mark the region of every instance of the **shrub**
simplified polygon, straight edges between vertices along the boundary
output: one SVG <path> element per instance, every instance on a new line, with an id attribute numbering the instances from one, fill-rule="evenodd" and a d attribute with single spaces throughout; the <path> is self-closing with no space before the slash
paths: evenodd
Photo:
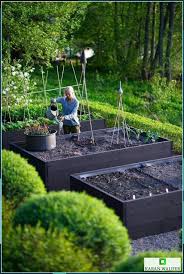
<path id="1" fill-rule="evenodd" d="M 56 271 L 61 272 L 71 271 L 72 272 L 86 272 L 95 271 L 98 269 L 92 268 L 92 257 L 90 251 L 84 248 L 78 248 L 72 243 L 73 239 L 72 235 L 66 232 L 59 233 L 55 231 L 45 231 L 44 228 L 38 226 L 34 227 L 26 226 L 23 228 L 19 227 L 12 229 L 4 236 L 3 241 L 3 263 L 2 267 L 4 272 L 51 272 L 51 273 Z"/>
<path id="2" fill-rule="evenodd" d="M 46 195 L 41 195 L 36 197 L 32 197 L 19 207 L 16 211 L 14 222 L 16 226 L 19 224 L 24 225 L 28 224 L 35 226 L 40 221 L 41 224 L 46 230 L 50 228 L 57 228 L 62 231 L 65 227 L 71 232 L 75 234 L 76 238 L 75 244 L 79 245 L 79 246 L 91 249 L 96 258 L 94 263 L 98 266 L 99 270 L 110 270 L 118 261 L 126 259 L 130 251 L 130 244 L 126 228 L 122 224 L 119 219 L 114 213 L 113 210 L 106 207 L 103 202 L 84 193 L 68 192 L 64 191 L 62 192 L 53 192 Z"/>
<path id="3" fill-rule="evenodd" d="M 7 200 L 12 200 L 14 201 L 14 205 L 16 206 L 20 203 L 26 198 L 32 195 L 33 194 L 42 194 L 46 193 L 46 191 L 43 183 L 37 172 L 34 167 L 27 163 L 27 160 L 23 159 L 20 155 L 14 153 L 14 152 L 3 150 L 2 157 L 2 171 L 3 181 L 2 179 L 3 194 Z"/>
<path id="4" fill-rule="evenodd" d="M 144 258 L 147 257 L 151 257 L 160 258 L 165 257 L 167 258 L 178 257 L 182 258 L 182 254 L 180 252 L 176 251 L 151 251 L 147 252 L 141 253 L 136 256 L 129 257 L 125 262 L 123 262 L 115 268 L 114 272 L 132 272 L 130 273 L 137 272 L 144 272 Z"/>
<path id="5" fill-rule="evenodd" d="M 15 212 L 14 208 L 15 208 L 13 201 L 10 201 L 6 200 L 4 196 L 2 196 L 2 234 L 5 235 L 6 235 L 7 232 L 10 228 L 12 224 L 13 217 Z"/>
<path id="6" fill-rule="evenodd" d="M 129 125 L 136 128 L 142 129 L 146 131 L 150 130 L 150 131 L 158 133 L 161 137 L 168 138 L 168 139 L 173 141 L 173 147 L 175 151 L 176 152 L 181 153 L 182 147 L 182 128 L 179 127 L 171 124 L 166 123 L 162 123 L 158 121 L 135 114 L 127 112 L 123 112 L 125 113 L 126 120 Z M 117 112 L 117 109 L 113 108 L 112 107 L 112 106 L 106 103 L 100 103 L 92 102 L 91 101 L 90 106 L 92 110 L 100 113 L 107 121 L 107 126 L 110 127 L 114 126 L 114 123 Z"/>

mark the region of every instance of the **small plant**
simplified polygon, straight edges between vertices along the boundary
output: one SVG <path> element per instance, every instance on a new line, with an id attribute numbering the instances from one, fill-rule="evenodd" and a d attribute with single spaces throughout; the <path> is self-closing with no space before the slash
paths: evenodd
<path id="1" fill-rule="evenodd" d="M 149 129 L 146 133 L 146 135 L 144 139 L 144 142 L 147 143 L 152 142 L 152 143 L 156 142 L 159 138 L 159 137 L 158 133 L 151 132 Z"/>
<path id="2" fill-rule="evenodd" d="M 50 132 L 48 127 L 45 123 L 43 126 L 39 124 L 36 124 L 32 126 L 26 128 L 24 133 L 27 135 L 31 136 L 40 135 L 38 136 L 42 135 L 46 136 L 50 134 Z"/>
<path id="3" fill-rule="evenodd" d="M 128 126 L 128 130 L 130 133 L 131 134 L 132 133 L 135 137 L 138 142 L 140 139 L 141 134 L 144 132 L 142 129 L 136 128 L 137 129 L 133 128 L 132 128 Z"/>
<path id="4" fill-rule="evenodd" d="M 143 130 L 141 129 L 136 129 L 136 139 L 139 140 L 140 140 L 140 137 L 143 132 Z"/>

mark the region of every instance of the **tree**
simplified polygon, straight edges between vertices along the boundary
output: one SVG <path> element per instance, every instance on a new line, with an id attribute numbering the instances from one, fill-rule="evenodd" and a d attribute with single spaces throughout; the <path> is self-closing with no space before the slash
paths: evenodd
<path id="1" fill-rule="evenodd" d="M 172 46 L 173 42 L 173 38 L 174 24 L 174 20 L 175 6 L 176 6 L 174 2 L 170 2 L 168 5 L 169 15 L 169 22 L 168 35 L 167 40 L 166 57 L 165 70 L 165 74 L 168 80 L 170 80 L 172 79 L 171 68 L 171 58 L 170 60 Z"/>
<path id="2" fill-rule="evenodd" d="M 4 2 L 2 14 L 3 16 L 3 53 L 5 57 L 9 57 L 11 59 L 23 59 L 29 63 L 40 63 L 49 64 L 52 59 L 55 58 L 56 53 L 56 49 L 65 47 L 72 38 L 72 33 L 79 27 L 81 22 L 85 18 L 85 13 L 88 3 L 66 2 L 49 2 L 45 3 L 41 2 Z"/>
<path id="3" fill-rule="evenodd" d="M 154 75 L 157 65 L 159 65 L 160 73 L 161 76 L 163 76 L 163 45 L 165 32 L 168 19 L 168 9 L 166 9 L 166 13 L 164 17 L 164 3 L 159 3 L 160 10 L 159 19 L 159 34 L 158 43 L 156 49 L 155 55 L 151 65 L 151 72 L 152 76 Z"/>
<path id="4" fill-rule="evenodd" d="M 147 12 L 145 22 L 145 29 L 144 46 L 144 54 L 143 58 L 142 73 L 142 78 L 146 80 L 148 79 L 148 58 L 149 42 L 149 34 L 150 22 L 151 8 L 151 4 L 149 1 L 147 4 Z"/>
<path id="5" fill-rule="evenodd" d="M 151 48 L 150 61 L 152 64 L 154 56 L 155 42 L 155 27 L 156 23 L 155 25 L 156 21 L 155 14 L 156 3 L 154 1 L 152 4 L 152 19 L 151 34 Z"/>

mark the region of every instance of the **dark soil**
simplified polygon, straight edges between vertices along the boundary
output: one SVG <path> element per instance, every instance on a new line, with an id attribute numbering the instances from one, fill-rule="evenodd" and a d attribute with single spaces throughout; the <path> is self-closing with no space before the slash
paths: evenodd
<path id="1" fill-rule="evenodd" d="M 168 164 L 152 165 L 148 167 L 127 169 L 127 170 L 121 172 L 117 172 L 89 177 L 82 179 L 94 185 L 116 197 L 122 200 L 132 200 L 134 194 L 136 199 L 137 198 L 145 197 L 151 195 L 166 193 L 166 187 L 169 192 L 179 189 L 178 188 L 179 181 L 181 185 L 181 166 L 180 162 L 173 162 Z M 175 181 L 178 184 L 174 186 Z M 170 183 L 172 180 L 173 184 Z"/>
<path id="2" fill-rule="evenodd" d="M 126 148 L 124 147 L 136 146 L 144 144 L 144 137 L 140 138 L 140 140 L 136 140 L 136 138 L 131 138 L 130 143 L 126 138 L 124 142 L 124 138 L 123 133 L 124 132 L 120 131 L 119 138 L 119 143 L 117 143 L 117 132 L 114 134 L 113 143 L 111 146 L 112 130 L 107 129 L 107 130 L 98 131 L 94 131 L 94 137 L 95 141 L 93 144 L 91 137 L 91 132 L 80 133 L 79 138 L 73 135 L 57 136 L 57 144 L 56 148 L 50 151 L 40 152 L 32 152 L 32 154 L 41 159 L 46 161 L 49 160 L 53 160 L 71 157 L 79 156 L 96 153 L 112 150 Z"/>
<path id="3" fill-rule="evenodd" d="M 154 177 L 155 178 L 163 181 L 170 185 L 171 185 L 180 189 L 182 189 L 182 163 L 181 161 L 169 162 L 161 164 L 156 164 L 149 166 L 148 166 L 141 168 L 142 172 L 144 172 L 144 173 Z"/>

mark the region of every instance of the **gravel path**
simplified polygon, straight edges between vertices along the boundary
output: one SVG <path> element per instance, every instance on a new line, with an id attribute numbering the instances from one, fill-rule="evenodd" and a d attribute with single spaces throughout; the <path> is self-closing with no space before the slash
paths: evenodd
<path id="1" fill-rule="evenodd" d="M 150 250 L 174 250 L 172 249 L 178 250 L 178 247 L 180 242 L 179 235 L 179 231 L 177 230 L 178 231 L 173 231 L 156 235 L 149 236 L 135 240 L 132 241 L 132 255 L 136 255 L 138 253 Z"/>

